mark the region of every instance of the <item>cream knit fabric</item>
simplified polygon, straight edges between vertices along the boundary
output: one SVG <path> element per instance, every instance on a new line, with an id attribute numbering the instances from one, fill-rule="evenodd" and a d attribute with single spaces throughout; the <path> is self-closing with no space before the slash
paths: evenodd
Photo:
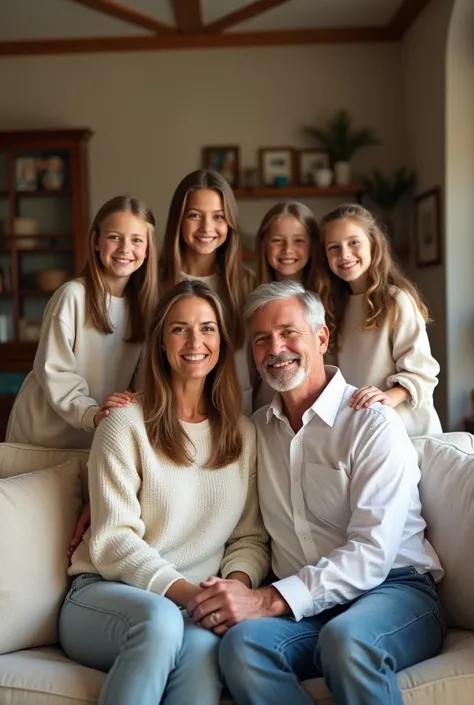
<path id="1" fill-rule="evenodd" d="M 53 295 L 47 305 L 43 318 L 41 333 L 32 371 L 28 375 L 19 392 L 11 413 L 6 435 L 6 441 L 47 447 L 72 449 L 89 448 L 93 440 L 94 417 L 105 396 L 113 392 L 121 392 L 129 387 L 138 363 L 142 345 L 126 343 L 128 319 L 128 304 L 124 298 L 109 297 L 109 317 L 114 331 L 110 334 L 105 334 L 86 324 L 85 297 L 85 288 L 81 280 L 73 280 L 60 287 Z"/>
<path id="2" fill-rule="evenodd" d="M 85 572 L 95 572 L 110 580 L 119 581 L 163 595 L 176 580 L 183 578 L 195 584 L 212 575 L 228 576 L 232 571 L 243 571 L 250 577 L 253 586 L 257 586 L 266 575 L 269 565 L 267 537 L 259 511 L 256 482 L 256 436 L 253 422 L 241 416 L 244 450 L 239 460 L 220 470 L 202 469 L 212 448 L 209 421 L 193 424 L 181 422 L 195 448 L 194 461 L 190 467 L 177 467 L 166 458 L 154 452 L 147 438 L 141 405 L 137 403 L 126 408 L 116 410 L 98 425 L 89 461 L 89 489 L 91 504 L 91 527 L 73 556 L 69 574 L 74 575 Z"/>
<path id="3" fill-rule="evenodd" d="M 357 387 L 372 385 L 384 390 L 398 384 L 406 388 L 410 395 L 410 400 L 395 407 L 407 430 L 409 437 L 442 433 L 442 429 L 433 401 L 433 393 L 438 381 L 439 365 L 432 355 L 425 323 L 413 299 L 409 294 L 393 287 L 393 295 L 396 299 L 399 310 L 399 318 L 394 329 L 390 331 L 388 321 L 381 330 L 361 330 L 364 319 L 363 304 L 363 295 L 350 296 L 343 324 L 337 357 L 337 363 L 347 382 Z"/>

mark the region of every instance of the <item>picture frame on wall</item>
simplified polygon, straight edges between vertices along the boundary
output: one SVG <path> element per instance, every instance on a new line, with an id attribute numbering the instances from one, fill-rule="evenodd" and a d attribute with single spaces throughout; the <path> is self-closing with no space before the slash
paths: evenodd
<path id="1" fill-rule="evenodd" d="M 415 229 L 416 251 L 416 263 L 418 267 L 433 266 L 441 263 L 442 257 L 442 235 L 441 212 L 441 187 L 436 187 L 419 194 L 415 199 Z"/>
<path id="2" fill-rule="evenodd" d="M 295 151 L 293 148 L 277 147 L 269 147 L 259 149 L 259 162 L 260 180 L 262 185 L 268 187 L 283 187 L 290 186 L 295 184 Z"/>
<path id="3" fill-rule="evenodd" d="M 232 188 L 238 188 L 240 179 L 240 150 L 238 146 L 233 145 L 231 146 L 211 146 L 203 147 L 202 152 L 202 168 L 207 169 L 211 169 L 223 176 Z"/>
<path id="4" fill-rule="evenodd" d="M 298 151 L 298 179 L 299 185 L 310 185 L 316 183 L 316 172 L 322 169 L 329 169 L 331 165 L 329 153 L 320 149 L 303 149 Z"/>

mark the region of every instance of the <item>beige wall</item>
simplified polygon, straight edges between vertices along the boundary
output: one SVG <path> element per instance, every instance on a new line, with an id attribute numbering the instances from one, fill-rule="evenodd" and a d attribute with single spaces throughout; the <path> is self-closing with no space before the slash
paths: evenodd
<path id="1" fill-rule="evenodd" d="M 474 0 L 456 0 L 449 29 L 447 51 L 446 178 L 446 274 L 448 373 L 449 402 L 448 413 L 451 426 L 458 426 L 466 415 L 472 413 L 469 393 L 474 385 L 474 153 Z"/>
<path id="2" fill-rule="evenodd" d="M 399 45 L 352 45 L 287 47 L 13 58 L 0 58 L 0 129 L 72 126 L 90 127 L 95 134 L 90 144 L 91 209 L 96 210 L 108 197 L 123 192 L 132 192 L 148 200 L 155 213 L 160 231 L 163 227 L 170 198 L 179 178 L 199 165 L 201 145 L 241 144 L 243 166 L 256 165 L 256 150 L 261 146 L 306 145 L 302 141 L 301 126 L 326 117 L 335 109 L 344 106 L 350 109 L 358 125 L 374 127 L 383 140 L 383 146 L 368 149 L 355 160 L 355 169 L 368 169 L 375 165 L 389 169 L 399 166 L 402 147 L 402 89 Z M 244 231 L 253 231 L 264 212 L 273 202 L 246 202 L 241 204 L 241 219 Z M 318 213 L 335 205 L 334 200 L 308 202 Z"/>
<path id="3" fill-rule="evenodd" d="M 402 57 L 406 115 L 407 160 L 415 169 L 418 177 L 418 193 L 439 185 L 445 189 L 445 146 L 446 136 L 445 113 L 446 91 L 445 64 L 447 35 L 453 0 L 432 0 L 405 37 L 402 46 Z M 428 328 L 433 352 L 441 367 L 440 382 L 435 394 L 435 401 L 444 425 L 448 422 L 448 405 L 446 323 L 447 319 L 445 269 L 443 265 L 423 268 L 415 267 L 413 247 L 408 272 L 420 288 L 429 306 L 434 323 Z"/>

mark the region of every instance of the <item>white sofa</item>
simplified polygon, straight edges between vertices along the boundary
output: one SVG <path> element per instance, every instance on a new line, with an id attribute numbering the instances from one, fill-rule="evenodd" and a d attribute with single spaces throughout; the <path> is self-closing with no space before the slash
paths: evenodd
<path id="1" fill-rule="evenodd" d="M 57 644 L 57 618 L 67 586 L 66 570 L 67 566 L 66 548 L 81 505 L 81 478 L 83 489 L 87 454 L 83 451 L 74 452 L 42 449 L 10 444 L 0 444 L 0 705 L 84 705 L 96 702 L 105 674 L 69 661 Z M 439 439 L 416 439 L 415 444 L 420 455 L 422 471 L 421 493 L 429 537 L 439 554 L 447 575 L 440 585 L 440 593 L 450 627 L 442 653 L 434 658 L 401 672 L 399 676 L 405 703 L 412 705 L 474 705 L 474 547 L 474 437 L 468 434 L 443 434 Z M 329 705 L 333 700 L 322 679 L 315 679 L 304 683 L 319 705 Z"/>

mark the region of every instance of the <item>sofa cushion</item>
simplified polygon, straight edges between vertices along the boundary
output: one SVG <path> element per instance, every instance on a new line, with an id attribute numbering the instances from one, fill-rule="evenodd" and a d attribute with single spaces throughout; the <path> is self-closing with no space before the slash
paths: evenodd
<path id="1" fill-rule="evenodd" d="M 83 495 L 87 499 L 87 463 L 89 451 L 83 450 L 50 449 L 22 444 L 6 443 L 0 443 L 0 478 L 10 477 L 26 473 L 53 467 L 63 463 L 71 459 L 76 459 L 80 467 Z"/>
<path id="2" fill-rule="evenodd" d="M 0 480 L 0 653 L 51 644 L 57 641 L 57 622 L 59 613 L 68 585 L 67 570 L 68 566 L 67 547 L 73 534 L 81 503 L 80 467 L 76 459 L 70 459 L 61 465 L 51 468 Z"/>
<path id="3" fill-rule="evenodd" d="M 469 454 L 474 454 L 474 435 L 467 432 L 460 431 L 458 432 L 450 432 L 429 436 L 426 435 L 410 438 L 418 454 L 419 463 L 421 464 L 425 448 L 426 443 L 432 440 L 435 440 L 446 445 L 450 445 Z"/>
<path id="4" fill-rule="evenodd" d="M 443 440 L 432 438 L 424 442 L 421 470 L 420 492 L 423 516 L 427 524 L 427 536 L 438 554 L 446 574 L 439 586 L 439 594 L 446 613 L 448 625 L 474 629 L 474 601 L 471 596 L 474 583 L 474 561 L 472 557 L 472 538 L 474 534 L 474 455 L 462 451 Z"/>

